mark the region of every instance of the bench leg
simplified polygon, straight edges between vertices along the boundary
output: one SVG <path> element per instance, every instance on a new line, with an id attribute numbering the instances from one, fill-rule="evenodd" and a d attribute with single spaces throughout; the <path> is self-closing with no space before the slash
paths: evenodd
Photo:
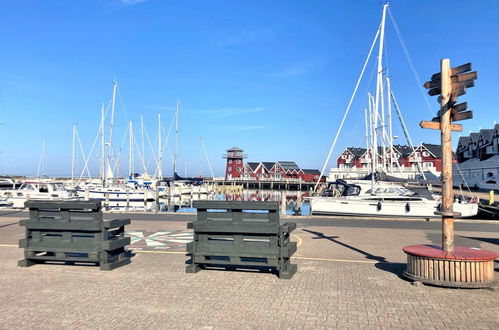
<path id="1" fill-rule="evenodd" d="M 199 265 L 195 264 L 190 264 L 186 266 L 186 273 L 196 273 L 200 271 L 201 269 L 201 267 Z"/>
<path id="2" fill-rule="evenodd" d="M 286 259 L 281 261 L 281 265 L 278 270 L 278 277 L 281 279 L 291 279 L 296 272 L 297 270 L 297 266 L 296 264 L 292 264 L 290 263 L 290 259 Z"/>

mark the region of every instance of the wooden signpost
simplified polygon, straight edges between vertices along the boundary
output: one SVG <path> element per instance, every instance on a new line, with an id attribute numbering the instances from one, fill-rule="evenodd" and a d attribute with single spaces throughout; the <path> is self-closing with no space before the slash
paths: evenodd
<path id="1" fill-rule="evenodd" d="M 427 129 L 441 130 L 442 166 L 441 178 L 442 182 L 442 198 L 441 209 L 435 213 L 442 216 L 442 246 L 414 245 L 403 247 L 404 251 L 407 255 L 407 271 L 403 274 L 410 279 L 424 283 L 429 284 L 453 287 L 484 287 L 493 280 L 493 262 L 498 255 L 491 251 L 474 248 L 454 246 L 454 217 L 461 215 L 453 211 L 452 155 L 451 131 L 462 131 L 462 125 L 451 123 L 458 121 L 473 118 L 472 110 L 467 110 L 467 102 L 457 104 L 458 97 L 466 93 L 466 88 L 474 87 L 474 81 L 477 77 L 477 72 L 468 72 L 472 70 L 471 62 L 451 69 L 449 59 L 442 59 L 440 63 L 441 71 L 432 75 L 431 80 L 425 83 L 424 87 L 429 89 L 428 94 L 432 96 L 440 95 L 438 99 L 440 106 L 437 116 L 430 121 L 420 121 L 420 127 Z"/>

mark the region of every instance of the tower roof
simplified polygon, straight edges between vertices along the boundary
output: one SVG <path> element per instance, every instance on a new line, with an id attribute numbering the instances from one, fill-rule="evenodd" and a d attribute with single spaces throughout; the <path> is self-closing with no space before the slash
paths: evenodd
<path id="1" fill-rule="evenodd" d="M 236 147 L 232 147 L 226 150 L 228 152 L 242 152 L 244 151 L 240 148 Z"/>

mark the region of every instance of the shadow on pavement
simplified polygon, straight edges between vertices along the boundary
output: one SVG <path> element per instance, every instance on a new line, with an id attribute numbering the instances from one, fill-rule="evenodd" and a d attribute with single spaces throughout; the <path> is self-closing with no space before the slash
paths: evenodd
<path id="1" fill-rule="evenodd" d="M 17 222 L 15 222 L 3 225 L 0 225 L 0 229 L 1 228 L 17 224 L 19 224 L 18 220 Z"/>
<path id="2" fill-rule="evenodd" d="M 327 236 L 320 232 L 310 230 L 306 229 L 301 230 L 315 235 L 314 239 L 325 239 L 345 247 L 359 253 L 363 255 L 368 259 L 378 261 L 375 265 L 375 267 L 381 270 L 389 272 L 394 274 L 400 278 L 406 280 L 402 275 L 406 267 L 406 263 L 394 263 L 386 261 L 385 257 L 374 255 L 365 251 L 352 246 L 343 242 L 337 240 L 338 236 Z"/>
<path id="3" fill-rule="evenodd" d="M 499 245 L 499 238 L 495 238 L 477 237 L 473 237 L 463 236 L 461 235 L 459 236 L 465 238 L 475 240 L 492 244 L 497 245 Z"/>
<path id="4" fill-rule="evenodd" d="M 368 259 L 373 260 L 375 260 L 379 262 L 387 262 L 385 258 L 381 256 L 377 256 L 364 251 L 345 243 L 335 240 L 340 237 L 338 236 L 325 236 L 323 233 L 309 230 L 307 229 L 302 229 L 302 231 L 308 232 L 317 236 L 312 238 L 315 239 L 325 239 L 345 247 L 359 253 L 363 255 Z"/>

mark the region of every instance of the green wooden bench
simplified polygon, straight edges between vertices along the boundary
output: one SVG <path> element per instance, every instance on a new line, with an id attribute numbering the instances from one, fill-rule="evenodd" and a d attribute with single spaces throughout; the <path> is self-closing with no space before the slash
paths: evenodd
<path id="1" fill-rule="evenodd" d="M 94 263 L 100 265 L 100 270 L 110 270 L 130 263 L 130 255 L 125 249 L 126 245 L 130 244 L 130 238 L 125 236 L 125 225 L 130 224 L 130 219 L 102 220 L 101 201 L 29 201 L 24 204 L 29 208 L 30 218 L 25 220 L 21 220 L 20 225 L 26 227 L 26 233 L 25 238 L 20 240 L 19 246 L 24 249 L 24 259 L 19 261 L 19 266 L 26 267 L 39 263 L 63 263 L 67 264 L 84 263 Z"/>
<path id="2" fill-rule="evenodd" d="M 186 269 L 187 273 L 195 273 L 205 267 L 222 267 L 230 269 L 245 268 L 275 269 L 280 279 L 290 279 L 297 270 L 297 266 L 290 263 L 290 258 L 297 249 L 296 242 L 290 242 L 290 234 L 296 227 L 296 223 L 286 223 L 280 226 L 279 217 L 279 204 L 274 202 L 206 201 L 196 201 L 193 205 L 197 210 L 197 220 L 188 224 L 187 228 L 194 229 L 194 240 L 187 245 L 187 252 L 192 256 Z"/>

